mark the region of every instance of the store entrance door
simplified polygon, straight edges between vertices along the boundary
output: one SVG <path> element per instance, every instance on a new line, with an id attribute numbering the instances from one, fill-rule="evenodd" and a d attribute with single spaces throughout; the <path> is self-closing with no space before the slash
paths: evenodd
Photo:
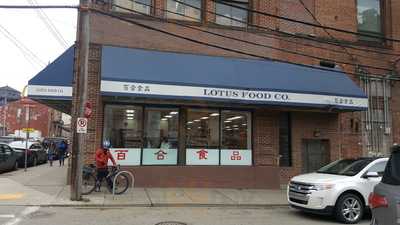
<path id="1" fill-rule="evenodd" d="M 329 163 L 330 159 L 329 152 L 330 154 L 329 144 L 329 140 L 303 139 L 302 150 L 303 161 L 302 168 L 302 172 L 304 173 L 308 173 L 313 172 L 317 170 L 328 163 Z"/>

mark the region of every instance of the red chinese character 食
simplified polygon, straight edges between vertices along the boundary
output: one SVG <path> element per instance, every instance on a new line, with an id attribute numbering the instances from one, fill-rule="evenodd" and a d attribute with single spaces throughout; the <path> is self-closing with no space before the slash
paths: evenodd
<path id="1" fill-rule="evenodd" d="M 240 152 L 238 151 L 233 151 L 232 153 L 231 160 L 242 160 L 242 156 L 240 156 Z"/>
<path id="2" fill-rule="evenodd" d="M 157 156 L 157 160 L 164 160 L 165 159 L 165 155 L 167 155 L 167 151 L 166 153 L 163 149 L 160 149 L 160 150 L 155 153 L 153 153 Z"/>
<path id="3" fill-rule="evenodd" d="M 116 154 L 117 153 L 116 157 L 117 155 L 117 160 L 125 160 L 126 158 L 126 153 L 129 151 L 127 150 L 115 150 Z"/>
<path id="4" fill-rule="evenodd" d="M 198 154 L 199 160 L 204 160 L 202 159 L 206 160 L 208 155 L 208 151 L 204 149 L 200 149 L 202 150 L 195 152 Z"/>

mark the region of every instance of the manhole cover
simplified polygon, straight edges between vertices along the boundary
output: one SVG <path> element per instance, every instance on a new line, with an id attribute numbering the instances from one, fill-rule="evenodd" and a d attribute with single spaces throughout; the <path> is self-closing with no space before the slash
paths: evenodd
<path id="1" fill-rule="evenodd" d="M 180 222 L 170 221 L 166 221 L 168 222 L 161 222 L 154 225 L 188 225 L 186 223 Z"/>

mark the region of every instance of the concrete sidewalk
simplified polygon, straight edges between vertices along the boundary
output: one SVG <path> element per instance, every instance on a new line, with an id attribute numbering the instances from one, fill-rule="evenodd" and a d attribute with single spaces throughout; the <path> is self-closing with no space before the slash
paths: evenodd
<path id="1" fill-rule="evenodd" d="M 94 193 L 84 196 L 85 201 L 70 201 L 70 187 L 66 185 L 66 167 L 50 167 L 47 165 L 42 165 L 34 168 L 29 168 L 28 173 L 21 170 L 10 173 L 0 175 L 0 205 L 19 206 L 37 206 L 78 207 L 132 207 L 136 206 L 145 207 L 180 206 L 189 206 L 194 207 L 198 206 L 217 207 L 274 207 L 287 206 L 287 203 L 284 190 L 244 189 L 186 188 L 135 188 L 130 190 L 122 195 L 114 196 L 103 188 L 102 192 Z"/>

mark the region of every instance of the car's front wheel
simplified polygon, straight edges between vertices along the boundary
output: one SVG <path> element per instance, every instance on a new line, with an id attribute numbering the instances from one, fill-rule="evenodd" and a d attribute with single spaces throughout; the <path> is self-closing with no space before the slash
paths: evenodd
<path id="1" fill-rule="evenodd" d="M 357 223 L 363 218 L 364 212 L 364 206 L 361 199 L 356 195 L 351 193 L 346 193 L 348 194 L 343 194 L 337 201 L 335 208 L 335 216 L 337 220 L 343 223 L 349 224 L 353 224 Z"/>

